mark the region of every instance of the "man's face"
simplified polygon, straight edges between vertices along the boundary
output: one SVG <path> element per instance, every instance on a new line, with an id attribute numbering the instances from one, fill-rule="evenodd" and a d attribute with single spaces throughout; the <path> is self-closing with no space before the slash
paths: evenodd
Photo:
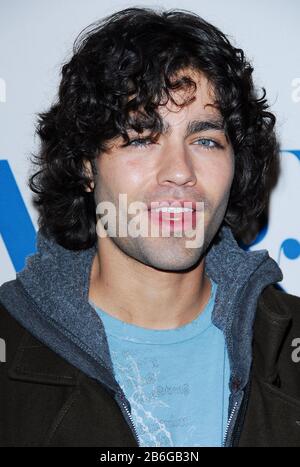
<path id="1" fill-rule="evenodd" d="M 218 125 L 222 119 L 216 107 L 206 104 L 213 104 L 213 89 L 205 76 L 189 70 L 190 76 L 196 81 L 197 87 L 194 101 L 181 108 L 170 102 L 165 106 L 160 106 L 158 110 L 167 129 L 154 141 L 148 140 L 142 141 L 150 132 L 146 130 L 138 135 L 134 130 L 129 130 L 130 146 L 122 147 L 124 141 L 122 137 L 114 139 L 109 149 L 98 157 L 97 164 L 98 175 L 95 181 L 95 204 L 105 201 L 113 202 L 117 209 L 117 226 L 118 224 L 119 194 L 127 194 L 127 205 L 137 201 L 145 203 L 148 207 L 153 203 L 173 200 L 197 202 L 205 208 L 202 214 L 204 233 L 204 242 L 199 248 L 187 248 L 187 236 L 176 236 L 171 227 L 170 236 L 142 236 L 134 237 L 129 235 L 125 237 L 118 236 L 109 238 L 123 253 L 149 266 L 163 270 L 174 271 L 185 270 L 196 265 L 215 235 L 224 217 L 227 205 L 234 172 L 234 157 L 232 147 L 222 128 L 209 128 L 210 125 L 200 126 L 198 122 L 213 122 Z M 176 102 L 181 102 L 181 98 L 186 98 L 184 91 L 175 91 L 174 96 Z M 149 219 L 149 211 L 140 212 L 141 219 Z M 137 214 L 127 214 L 128 222 Z"/>

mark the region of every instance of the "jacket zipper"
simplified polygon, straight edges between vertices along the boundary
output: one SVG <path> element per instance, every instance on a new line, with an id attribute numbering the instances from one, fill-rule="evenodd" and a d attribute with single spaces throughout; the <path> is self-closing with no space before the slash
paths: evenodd
<path id="1" fill-rule="evenodd" d="M 232 420 L 237 408 L 238 404 L 238 402 L 235 402 L 234 406 L 229 417 L 227 424 L 223 441 L 223 447 L 225 447 L 225 445 L 229 429 L 230 423 L 231 425 Z"/>
<path id="2" fill-rule="evenodd" d="M 120 395 L 120 399 L 121 405 L 120 407 L 124 416 L 124 417 L 132 431 L 135 438 L 139 447 L 141 446 L 138 434 L 131 414 L 123 400 L 125 397 L 123 393 L 123 392 L 116 394 L 115 398 L 118 402 Z"/>
<path id="3" fill-rule="evenodd" d="M 232 435 L 231 442 L 231 447 L 235 447 L 239 441 L 241 432 L 244 422 L 244 420 L 248 404 L 251 385 L 251 375 L 250 373 L 250 377 L 245 389 L 244 392 L 243 400 L 242 400 L 240 409 L 236 422 Z"/>

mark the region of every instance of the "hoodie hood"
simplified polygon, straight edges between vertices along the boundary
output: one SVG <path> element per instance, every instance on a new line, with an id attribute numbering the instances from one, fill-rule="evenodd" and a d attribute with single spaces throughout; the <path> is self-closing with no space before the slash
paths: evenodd
<path id="1" fill-rule="evenodd" d="M 56 243 L 54 239 L 46 237 L 39 229 L 36 240 L 37 252 L 27 257 L 24 269 L 16 274 L 16 279 L 5 283 L 0 288 L 0 300 L 11 315 L 34 336 L 70 363 L 91 377 L 105 384 L 107 388 L 114 392 L 119 390 L 114 374 L 105 331 L 102 321 L 88 301 L 90 275 L 93 260 L 97 250 L 97 245 L 85 250 L 78 251 L 68 250 Z M 223 331 L 225 336 L 231 369 L 231 392 L 242 389 L 246 384 L 249 377 L 252 358 L 252 330 L 258 298 L 265 287 L 282 280 L 283 276 L 281 270 L 277 264 L 269 255 L 267 250 L 245 251 L 237 244 L 229 227 L 223 226 L 219 231 L 217 239 L 209 248 L 205 261 L 205 270 L 208 276 L 218 284 L 215 304 L 212 317 L 213 323 Z"/>

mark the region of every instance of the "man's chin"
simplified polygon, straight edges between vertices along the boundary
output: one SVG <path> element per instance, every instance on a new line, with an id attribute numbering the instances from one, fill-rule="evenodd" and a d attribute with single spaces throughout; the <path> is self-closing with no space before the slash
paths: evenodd
<path id="1" fill-rule="evenodd" d="M 172 243 L 169 238 L 168 243 L 162 244 L 157 244 L 155 249 L 150 249 L 146 247 L 141 248 L 142 256 L 141 260 L 147 265 L 159 270 L 170 271 L 185 271 L 197 266 L 201 260 L 203 251 L 203 248 L 192 249 L 188 249 L 177 244 L 175 244 L 175 239 Z"/>
<path id="2" fill-rule="evenodd" d="M 205 248 L 203 244 L 203 238 L 198 247 L 193 246 L 189 248 L 186 243 L 192 240 L 184 237 L 179 238 L 171 237 L 138 237 L 133 239 L 117 237 L 110 239 L 124 254 L 147 266 L 164 271 L 185 271 L 192 268 L 197 267 L 203 255 Z"/>
<path id="3" fill-rule="evenodd" d="M 187 272 L 195 268 L 199 265 L 200 261 L 199 257 L 196 261 L 191 259 L 187 260 L 178 261 L 163 259 L 165 258 L 162 258 L 158 261 L 148 261 L 147 265 L 157 270 L 168 272 Z"/>

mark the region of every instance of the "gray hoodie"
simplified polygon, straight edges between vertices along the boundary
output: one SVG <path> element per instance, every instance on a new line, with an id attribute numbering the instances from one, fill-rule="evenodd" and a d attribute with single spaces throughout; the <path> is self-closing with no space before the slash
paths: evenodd
<path id="1" fill-rule="evenodd" d="M 102 321 L 88 301 L 90 273 L 93 259 L 97 251 L 97 245 L 85 250 L 79 251 L 68 250 L 56 243 L 54 239 L 45 237 L 39 229 L 36 242 L 37 252 L 27 257 L 24 269 L 16 274 L 16 279 L 5 283 L 0 288 L 0 300 L 11 315 L 34 336 L 70 363 L 91 377 L 104 384 L 112 394 L 121 395 L 126 411 L 122 410 L 128 424 L 132 426 L 132 420 L 130 416 L 130 405 L 115 378 L 105 331 Z M 252 330 L 258 298 L 265 287 L 282 280 L 283 276 L 279 266 L 269 255 L 267 250 L 245 251 L 238 244 L 228 226 L 223 226 L 208 250 L 205 261 L 205 273 L 218 284 L 212 321 L 224 334 L 227 346 L 231 370 L 230 385 L 229 417 L 225 445 L 229 445 L 232 432 L 238 411 L 249 376 L 252 359 Z"/>

